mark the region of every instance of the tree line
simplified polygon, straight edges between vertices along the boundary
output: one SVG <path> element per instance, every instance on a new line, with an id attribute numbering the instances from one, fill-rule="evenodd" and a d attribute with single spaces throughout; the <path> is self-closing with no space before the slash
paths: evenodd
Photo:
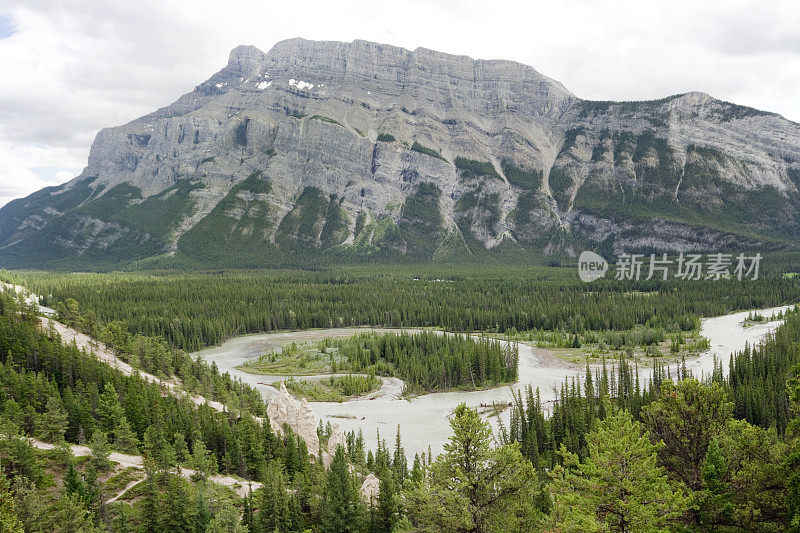
<path id="1" fill-rule="evenodd" d="M 796 530 L 800 521 L 800 434 L 800 387 L 797 346 L 800 316 L 792 316 L 764 345 L 734 355 L 727 379 L 718 368 L 704 383 L 692 378 L 684 367 L 670 370 L 657 365 L 646 387 L 638 382 L 636 369 L 625 361 L 588 372 L 584 379 L 567 382 L 548 410 L 531 389 L 517 397 L 509 425 L 496 443 L 490 424 L 463 404 L 450 419 L 452 435 L 439 456 L 417 455 L 409 466 L 399 432 L 392 447 L 379 437 L 377 450 L 365 450 L 362 436 L 349 433 L 327 470 L 311 459 L 304 443 L 288 430 L 278 436 L 268 425 L 260 426 L 245 411 L 220 413 L 172 396 L 137 376 L 126 376 L 36 326 L 35 312 L 0 294 L 0 391 L 2 395 L 2 438 L 0 442 L 0 521 L 8 531 L 165 531 L 332 532 L 435 531 L 510 532 L 545 530 L 622 531 Z M 105 504 L 105 485 L 100 474 L 109 468 L 108 454 L 113 448 L 144 454 L 146 476 L 129 503 Z M 87 462 L 36 452 L 21 438 L 24 434 L 55 442 L 86 442 L 93 452 Z M 206 479 L 217 471 L 263 482 L 264 486 L 242 500 L 221 497 Z M 757 419 L 758 410 L 746 410 L 759 385 L 775 382 L 774 400 L 787 401 L 787 423 L 779 428 L 778 417 Z M 378 477 L 378 491 L 366 500 L 358 490 L 369 473 Z M 197 469 L 197 478 L 188 482 L 176 474 L 178 463 Z M 332 430 L 322 426 L 317 430 L 324 440 Z"/>
<path id="2" fill-rule="evenodd" d="M 352 371 L 398 376 L 405 381 L 409 391 L 429 391 L 448 390 L 461 387 L 479 388 L 517 381 L 518 367 L 518 347 L 512 343 L 505 343 L 486 337 L 474 338 L 462 335 L 445 335 L 429 331 L 392 333 L 360 333 L 345 339 L 330 339 L 327 343 L 336 348 L 341 356 L 346 359 Z"/>
<path id="3" fill-rule="evenodd" d="M 455 269 L 449 274 L 414 275 L 404 270 L 361 269 L 329 272 L 225 271 L 210 273 L 157 273 L 66 274 L 33 272 L 2 273 L 3 278 L 21 283 L 42 296 L 45 304 L 52 307 L 72 297 L 78 302 L 87 320 L 104 324 L 121 323 L 131 332 L 165 339 L 170 345 L 189 351 L 217 344 L 235 335 L 285 330 L 358 326 L 413 327 L 434 327 L 463 332 L 482 331 L 488 332 L 558 330 L 573 334 L 595 331 L 629 331 L 638 325 L 674 331 L 694 330 L 700 316 L 713 316 L 741 309 L 759 308 L 797 301 L 800 296 L 800 278 L 767 278 L 745 283 L 733 281 L 644 281 L 636 282 L 604 280 L 585 285 L 560 270 L 514 269 L 472 274 Z"/>

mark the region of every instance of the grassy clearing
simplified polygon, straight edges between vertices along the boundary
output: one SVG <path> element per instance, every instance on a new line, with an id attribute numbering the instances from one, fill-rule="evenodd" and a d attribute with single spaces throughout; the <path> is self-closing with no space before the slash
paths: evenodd
<path id="1" fill-rule="evenodd" d="M 248 361 L 237 367 L 238 369 L 252 374 L 269 375 L 282 375 L 307 376 L 332 373 L 336 373 L 342 366 L 342 358 L 336 349 L 319 342 L 298 344 L 293 342 L 279 350 L 271 351 L 261 355 L 256 359 Z"/>
<path id="2" fill-rule="evenodd" d="M 127 467 L 113 473 L 105 482 L 104 487 L 108 495 L 113 496 L 121 491 L 131 482 L 144 477 L 144 473 L 142 469 L 131 467 Z"/>
<path id="3" fill-rule="evenodd" d="M 623 331 L 588 332 L 573 334 L 561 330 L 545 331 L 511 332 L 503 337 L 511 340 L 525 342 L 538 347 L 547 349 L 558 358 L 573 364 L 599 363 L 605 360 L 618 360 L 623 357 L 630 362 L 636 362 L 644 366 L 658 362 L 676 361 L 697 355 L 710 347 L 707 339 L 700 336 L 699 323 L 691 331 L 670 331 L 665 329 L 642 326 Z"/>
<path id="4" fill-rule="evenodd" d="M 377 391 L 382 384 L 381 379 L 373 375 L 357 375 L 350 374 L 342 376 L 331 376 L 327 378 L 314 381 L 289 379 L 282 382 L 293 395 L 304 398 L 310 401 L 337 402 L 342 402 Z M 272 386 L 279 387 L 281 382 L 275 382 Z"/>

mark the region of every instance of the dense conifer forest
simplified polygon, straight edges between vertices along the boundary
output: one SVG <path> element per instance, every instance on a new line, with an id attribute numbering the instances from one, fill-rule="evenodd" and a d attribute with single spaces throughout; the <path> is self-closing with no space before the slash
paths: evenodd
<path id="1" fill-rule="evenodd" d="M 464 267 L 442 268 L 422 267 L 372 268 L 345 268 L 314 272 L 284 271 L 224 271 L 209 273 L 148 273 L 68 274 L 33 272 L 5 272 L 2 278 L 20 283 L 44 298 L 44 304 L 53 307 L 74 298 L 86 318 L 104 323 L 121 322 L 130 332 L 165 338 L 171 345 L 190 351 L 213 345 L 236 335 L 271 331 L 352 326 L 432 327 L 455 331 L 495 332 L 562 329 L 570 333 L 610 330 L 629 330 L 639 324 L 687 331 L 696 327 L 698 317 L 795 302 L 800 298 L 800 278 L 773 276 L 755 281 L 658 281 L 624 282 L 608 280 L 583 285 L 571 269 L 532 267 L 489 268 L 474 270 Z"/>
<path id="2" fill-rule="evenodd" d="M 476 388 L 516 382 L 518 370 L 518 351 L 513 344 L 504 345 L 497 341 L 484 337 L 476 339 L 461 335 L 441 335 L 428 331 L 414 333 L 386 334 L 358 334 L 350 338 L 333 340 L 332 343 L 353 366 L 354 370 L 366 370 L 372 368 L 377 372 L 400 376 L 410 388 L 428 392 L 463 387 Z"/>
<path id="3" fill-rule="evenodd" d="M 257 359 L 242 364 L 239 368 L 256 374 L 295 373 L 309 375 L 342 372 L 367 374 L 371 378 L 376 375 L 401 377 L 405 383 L 409 393 L 444 391 L 454 389 L 475 389 L 516 382 L 518 372 L 518 346 L 514 343 L 506 343 L 484 336 L 476 337 L 458 334 L 445 335 L 429 330 L 411 332 L 399 331 L 386 333 L 359 333 L 346 338 L 327 338 L 310 346 L 290 345 L 282 350 L 263 354 Z"/>
<path id="4" fill-rule="evenodd" d="M 136 374 L 129 376 L 71 345 L 62 344 L 54 330 L 40 323 L 33 308 L 0 294 L 0 523 L 6 531 L 378 532 L 391 531 L 800 531 L 800 315 L 794 314 L 764 343 L 734 354 L 701 383 L 685 369 L 654 364 L 650 379 L 639 381 L 636 366 L 622 357 L 563 384 L 555 401 L 544 405 L 535 389 L 513 397 L 510 421 L 497 432 L 469 406 L 458 407 L 450 418 L 451 436 L 441 455 L 406 457 L 399 431 L 390 445 L 381 437 L 377 449 L 366 449 L 361 434 L 348 433 L 326 470 L 289 427 L 280 433 L 251 415 L 263 416 L 266 407 L 256 392 L 182 351 L 260 327 L 275 328 L 294 313 L 294 328 L 330 319 L 351 303 L 358 312 L 346 316 L 368 322 L 378 316 L 431 323 L 454 330 L 519 331 L 563 328 L 576 334 L 646 326 L 653 329 L 693 330 L 699 316 L 791 302 L 799 288 L 792 278 L 750 285 L 720 283 L 633 285 L 610 283 L 589 286 L 486 275 L 413 280 L 391 273 L 342 278 L 331 273 L 256 273 L 140 275 L 136 274 L 75 275 L 16 274 L 3 277 L 28 284 L 58 310 L 58 319 L 89 333 L 138 368 L 157 374 L 227 406 L 223 413 L 174 394 Z M 445 338 L 431 333 L 419 336 L 367 336 L 335 341 L 368 366 L 390 361 L 399 366 L 407 346 Z M 366 499 L 358 489 L 370 473 L 378 479 L 378 492 Z M 142 458 L 142 468 L 123 468 L 111 452 Z M 221 475 L 233 476 L 242 492 L 250 483 L 254 490 L 245 496 L 216 480 Z M 272 315 L 248 313 L 267 298 Z M 422 367 L 432 376 L 426 360 L 411 361 L 409 376 Z M 495 375 L 507 381 L 516 378 L 498 363 Z M 78 457 L 66 445 L 85 444 L 87 456 Z M 374 282 L 384 289 L 383 301 L 366 289 Z M 317 433 L 325 443 L 332 428 L 320 426 Z M 484 339 L 485 355 L 497 354 Z M 34 442 L 55 444 L 48 451 Z M 157 321 L 142 320 L 153 311 Z M 177 467 L 192 469 L 189 477 Z"/>

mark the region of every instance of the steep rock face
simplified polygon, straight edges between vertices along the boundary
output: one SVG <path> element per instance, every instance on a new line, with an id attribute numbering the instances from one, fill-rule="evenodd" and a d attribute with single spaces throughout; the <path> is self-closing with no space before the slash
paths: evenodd
<path id="1" fill-rule="evenodd" d="M 284 425 L 288 425 L 294 433 L 305 441 L 309 453 L 316 456 L 319 450 L 319 438 L 317 432 L 317 420 L 308 402 L 304 399 L 298 401 L 288 391 L 281 382 L 280 392 L 277 398 L 270 401 L 267 408 L 267 416 L 274 430 L 280 434 L 284 432 Z"/>
<path id="2" fill-rule="evenodd" d="M 505 244 L 525 253 L 570 250 L 579 245 L 605 246 L 615 249 L 715 249 L 730 245 L 788 247 L 800 236 L 800 126 L 776 115 L 723 102 L 697 92 L 646 102 L 594 102 L 582 100 L 531 67 L 507 61 L 485 61 L 420 49 L 414 51 L 362 41 L 346 43 L 294 39 L 278 43 L 267 54 L 247 45 L 235 48 L 223 69 L 172 104 L 125 125 L 100 131 L 92 147 L 88 165 L 80 177 L 61 187 L 45 189 L 0 209 L 0 265 L 11 266 L 114 263 L 170 254 L 204 263 L 262 265 L 310 255 L 407 256 L 428 260 L 466 255 Z"/>
<path id="3" fill-rule="evenodd" d="M 339 426 L 334 424 L 332 427 L 332 431 L 327 443 L 327 450 L 323 451 L 323 465 L 327 468 L 330 466 L 337 449 L 340 445 L 345 450 L 347 450 L 347 440 L 345 435 Z"/>
<path id="4" fill-rule="evenodd" d="M 374 474 L 370 473 L 363 481 L 359 491 L 362 502 L 369 505 L 377 505 L 380 489 L 380 481 Z"/>

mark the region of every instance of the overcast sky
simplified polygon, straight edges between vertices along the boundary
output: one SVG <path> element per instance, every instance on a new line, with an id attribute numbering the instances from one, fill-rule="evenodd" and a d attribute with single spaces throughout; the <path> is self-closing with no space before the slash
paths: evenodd
<path id="1" fill-rule="evenodd" d="M 722 99 L 782 114 L 791 120 L 800 121 L 800 1 L 707 1 L 699 0 L 641 1 L 485 1 L 443 0 L 372 2 L 249 0 L 1 0 L 0 5 L 0 205 L 45 186 L 63 183 L 80 173 L 86 162 L 91 142 L 100 128 L 121 124 L 171 102 L 225 65 L 229 51 L 238 44 L 253 44 L 266 51 L 278 40 L 294 37 L 323 40 L 366 39 L 410 48 L 423 47 L 485 59 L 508 59 L 526 63 L 562 83 L 578 97 L 607 100 L 650 99 L 697 89 Z"/>

